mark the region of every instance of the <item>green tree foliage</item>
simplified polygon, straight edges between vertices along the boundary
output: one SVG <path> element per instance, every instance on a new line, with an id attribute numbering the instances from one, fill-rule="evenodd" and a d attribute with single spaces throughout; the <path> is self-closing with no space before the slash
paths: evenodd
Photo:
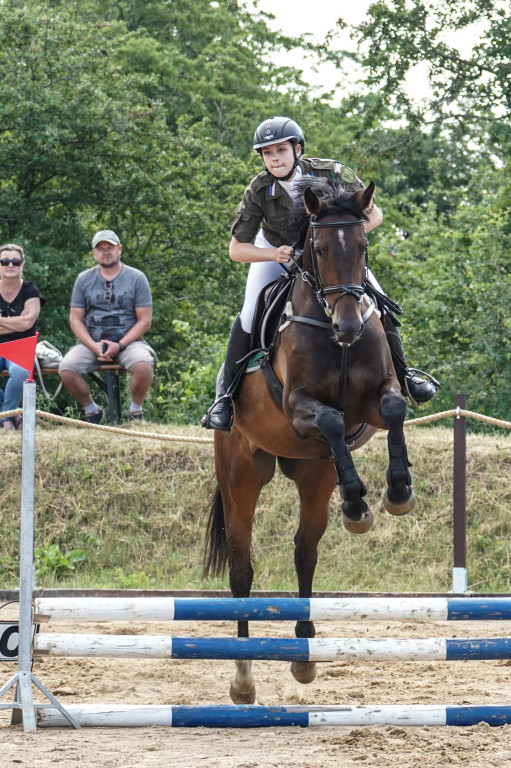
<path id="1" fill-rule="evenodd" d="M 455 121 L 472 125 L 493 120 L 501 109 L 509 110 L 511 95 L 511 84 L 509 76 L 511 69 L 509 40 L 511 29 L 511 14 L 507 0 L 469 0 L 463 3 L 452 0 L 378 0 L 369 7 L 369 20 L 361 24 L 355 34 L 361 46 L 360 60 L 366 69 L 366 82 L 373 92 L 377 86 L 380 104 L 389 103 L 400 112 L 406 107 L 410 114 L 416 109 L 405 87 L 405 77 L 417 64 L 426 64 L 434 100 L 422 104 L 422 114 L 427 112 L 435 119 Z M 480 42 L 469 50 L 466 44 L 466 33 L 480 33 Z"/>
<path id="2" fill-rule="evenodd" d="M 157 167 L 166 143 L 165 123 L 157 105 L 148 103 L 135 77 L 122 76 L 111 54 L 116 45 L 126 40 L 127 33 L 117 25 L 94 28 L 74 20 L 63 11 L 58 14 L 4 5 L 2 23 L 4 46 L 0 54 L 1 92 L 4 119 L 0 140 L 0 160 L 3 172 L 0 188 L 0 229 L 4 240 L 19 241 L 28 247 L 30 275 L 37 281 L 48 300 L 48 307 L 42 319 L 42 332 L 52 331 L 57 342 L 62 342 L 64 330 L 56 327 L 68 302 L 70 289 L 82 264 L 83 252 L 90 246 L 86 212 L 93 211 L 102 223 L 108 219 L 113 227 L 141 192 L 150 188 L 151 163 Z"/>
<path id="3" fill-rule="evenodd" d="M 360 158 L 376 177 L 385 218 L 383 226 L 372 235 L 372 265 L 387 291 L 404 306 L 402 332 L 411 362 L 435 373 L 442 380 L 442 389 L 433 402 L 420 413 L 451 407 L 454 392 L 467 392 L 471 408 L 509 419 L 511 411 L 510 387 L 506 384 L 510 353 L 508 338 L 510 218 L 509 162 L 510 50 L 511 15 L 508 3 L 477 0 L 462 3 L 445 0 L 379 0 L 370 6 L 367 20 L 353 33 L 360 46 L 356 57 L 365 69 L 362 87 L 367 94 L 350 99 L 355 140 Z M 428 69 L 432 97 L 418 102 L 405 80 L 417 65 Z M 470 49 L 464 40 L 467 30 L 479 34 L 479 42 Z"/>
<path id="4" fill-rule="evenodd" d="M 70 336 L 62 317 L 76 273 L 90 263 L 83 256 L 89 251 L 90 233 L 106 225 L 120 231 L 128 258 L 147 272 L 158 301 L 154 327 L 157 347 L 162 351 L 172 344 L 171 318 L 177 314 L 216 332 L 220 326 L 225 331 L 234 308 L 227 303 L 240 301 L 241 281 L 234 278 L 226 253 L 229 222 L 249 171 L 228 149 L 238 141 L 246 147 L 245 125 L 253 124 L 256 98 L 265 82 L 269 105 L 272 92 L 285 80 L 285 74 L 265 63 L 267 50 L 286 41 L 267 31 L 268 40 L 264 40 L 265 23 L 238 10 L 236 3 L 181 2 L 177 3 L 88 2 L 4 2 L 2 9 L 3 51 L 0 55 L 0 94 L 4 105 L 0 152 L 3 173 L 0 188 L 0 237 L 24 243 L 30 256 L 30 273 L 49 300 L 40 328 L 62 345 Z M 208 24 L 196 24 L 200 15 Z"/>
<path id="5" fill-rule="evenodd" d="M 214 391 L 215 372 L 222 357 L 230 324 L 242 300 L 247 267 L 228 260 L 229 226 L 246 183 L 260 169 L 260 158 L 249 151 L 254 128 L 267 114 L 288 114 L 305 127 L 308 155 L 337 158 L 352 166 L 363 180 L 376 179 L 378 202 L 384 211 L 384 224 L 371 235 L 370 260 L 375 273 L 391 296 L 405 306 L 402 330 L 411 362 L 440 376 L 444 386 L 430 408 L 449 407 L 453 392 L 465 389 L 475 407 L 506 417 L 511 409 L 511 395 L 502 374 L 509 360 L 507 329 L 510 186 L 506 169 L 511 147 L 508 116 L 510 99 L 509 54 L 510 13 L 506 3 L 475 0 L 461 4 L 448 0 L 379 0 L 370 7 L 369 20 L 358 29 L 359 57 L 367 76 L 358 93 L 336 105 L 315 95 L 299 71 L 275 65 L 277 51 L 298 47 L 311 56 L 337 62 L 342 76 L 342 57 L 330 47 L 331 36 L 321 46 L 268 29 L 269 15 L 250 12 L 237 0 L 27 0 L 7 0 L 2 4 L 0 74 L 3 121 L 0 133 L 0 239 L 22 243 L 28 254 L 27 276 L 37 282 L 48 301 L 41 318 L 41 332 L 64 349 L 72 340 L 67 321 L 67 304 L 76 273 L 90 265 L 90 237 L 95 230 L 108 227 L 121 234 L 125 260 L 147 273 L 154 293 L 154 320 L 150 338 L 161 358 L 152 403 L 155 418 L 196 422 Z M 430 67 L 434 100 L 417 105 L 404 87 L 407 72 L 421 61 Z M 469 53 L 461 55 L 455 45 L 457 31 L 480 24 L 482 41 Z"/>
<path id="6" fill-rule="evenodd" d="M 25 245 L 28 258 L 27 276 L 36 281 L 47 300 L 39 330 L 64 349 L 72 340 L 66 318 L 70 292 L 77 273 L 90 265 L 90 236 L 97 228 L 116 228 L 122 239 L 126 261 L 146 271 L 154 292 L 155 308 L 151 339 L 160 356 L 162 381 L 195 371 L 195 344 L 185 342 L 183 327 L 203 335 L 204 358 L 219 359 L 218 339 L 224 337 L 241 299 L 246 267 L 234 268 L 227 255 L 230 222 L 247 180 L 255 171 L 255 158 L 247 157 L 251 133 L 263 115 L 274 112 L 277 92 L 279 111 L 292 112 L 300 99 L 307 106 L 307 88 L 297 73 L 274 65 L 272 52 L 301 44 L 312 51 L 313 46 L 269 31 L 266 14 L 251 15 L 235 1 L 193 0 L 137 2 L 132 0 L 52 0 L 48 2 L 8 0 L 2 4 L 3 49 L 0 55 L 0 94 L 4 107 L 0 146 L 2 177 L 0 184 L 0 238 Z M 213 394 L 214 376 L 210 377 L 208 398 Z"/>

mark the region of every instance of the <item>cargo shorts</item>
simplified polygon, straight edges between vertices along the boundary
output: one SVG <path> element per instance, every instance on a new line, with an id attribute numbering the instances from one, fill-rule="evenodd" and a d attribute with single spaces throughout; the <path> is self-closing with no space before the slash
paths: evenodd
<path id="1" fill-rule="evenodd" d="M 77 374 L 82 376 L 92 372 L 104 365 L 111 364 L 120 365 L 131 373 L 138 362 L 147 362 L 154 368 L 157 358 L 156 354 L 149 344 L 142 339 L 131 343 L 112 360 L 112 363 L 98 360 L 95 354 L 85 345 L 80 342 L 71 348 L 65 355 L 59 366 L 59 372 L 66 370 L 70 370 Z"/>

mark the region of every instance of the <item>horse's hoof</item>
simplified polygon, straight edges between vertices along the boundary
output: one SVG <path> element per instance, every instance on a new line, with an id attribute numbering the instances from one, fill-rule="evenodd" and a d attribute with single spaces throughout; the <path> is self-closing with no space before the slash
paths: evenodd
<path id="1" fill-rule="evenodd" d="M 246 684 L 241 685 L 236 683 L 235 678 L 232 678 L 230 686 L 230 697 L 234 704 L 254 704 L 256 699 L 256 691 L 254 685 Z"/>
<path id="2" fill-rule="evenodd" d="M 372 511 L 369 508 L 363 512 L 359 520 L 354 520 L 348 516 L 343 511 L 343 518 L 342 518 L 344 527 L 351 533 L 356 534 L 362 534 L 369 531 L 373 527 L 374 519 Z"/>
<path id="3" fill-rule="evenodd" d="M 386 510 L 391 514 L 395 516 L 401 516 L 410 512 L 415 506 L 416 498 L 412 490 L 411 491 L 409 499 L 402 503 L 398 504 L 390 500 L 388 494 L 388 488 L 385 488 L 383 494 L 383 504 Z"/>
<path id="4" fill-rule="evenodd" d="M 317 675 L 316 662 L 292 662 L 290 666 L 293 677 L 299 682 L 303 684 L 308 684 L 314 681 Z"/>

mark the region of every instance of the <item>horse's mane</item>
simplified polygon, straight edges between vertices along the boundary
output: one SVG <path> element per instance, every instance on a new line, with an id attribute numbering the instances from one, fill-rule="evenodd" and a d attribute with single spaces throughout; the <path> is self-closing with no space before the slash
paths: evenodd
<path id="1" fill-rule="evenodd" d="M 358 182 L 348 184 L 339 180 L 335 180 L 322 177 L 311 177 L 307 176 L 297 180 L 295 188 L 299 193 L 295 201 L 295 209 L 298 214 L 303 214 L 306 210 L 303 196 L 306 188 L 312 188 L 316 195 L 327 203 L 329 209 L 341 210 L 352 213 L 357 216 L 363 218 L 367 218 L 367 214 L 365 214 L 356 201 L 355 197 L 362 187 Z M 326 209 L 321 213 L 327 213 Z"/>

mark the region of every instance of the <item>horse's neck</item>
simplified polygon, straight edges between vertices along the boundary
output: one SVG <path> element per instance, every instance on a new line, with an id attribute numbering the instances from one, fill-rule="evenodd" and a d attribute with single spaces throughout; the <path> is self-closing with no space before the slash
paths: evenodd
<path id="1" fill-rule="evenodd" d="M 310 245 L 311 241 L 310 229 L 305 240 L 303 252 L 302 257 L 302 266 L 304 271 L 312 274 L 313 270 L 311 251 Z"/>
<path id="2" fill-rule="evenodd" d="M 313 288 L 306 280 L 298 279 L 295 283 L 292 290 L 290 298 L 295 314 L 303 315 L 309 317 L 320 319 L 325 319 L 325 314 L 317 299 Z M 312 273 L 308 270 L 304 269 L 305 272 Z"/>

